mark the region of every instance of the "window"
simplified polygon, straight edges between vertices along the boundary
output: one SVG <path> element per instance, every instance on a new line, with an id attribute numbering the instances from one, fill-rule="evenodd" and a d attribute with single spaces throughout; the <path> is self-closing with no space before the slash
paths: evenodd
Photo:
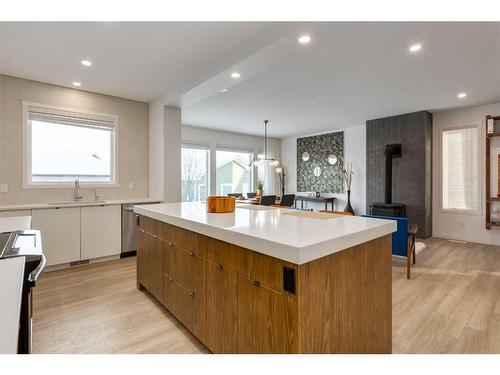
<path id="1" fill-rule="evenodd" d="M 252 186 L 252 169 L 249 165 L 254 155 L 250 152 L 218 150 L 216 152 L 216 195 L 226 195 L 229 193 L 240 193 L 245 194 L 250 191 L 243 191 L 251 186 Z"/>
<path id="2" fill-rule="evenodd" d="M 479 213 L 480 209 L 479 168 L 480 168 L 479 149 L 479 131 L 478 126 L 469 126 L 459 128 L 447 129 L 442 132 L 442 209 L 462 212 Z"/>
<path id="3" fill-rule="evenodd" d="M 115 185 L 116 175 L 115 141 L 118 123 L 118 116 L 70 110 L 24 102 L 24 143 L 25 147 L 24 160 L 24 186 L 72 186 L 77 178 L 83 185 L 90 184 L 94 186 L 107 185 Z"/>
<path id="4" fill-rule="evenodd" d="M 181 186 L 182 202 L 200 201 L 202 202 L 206 201 L 207 195 L 207 186 L 209 186 L 208 175 L 209 166 L 208 162 L 209 158 L 209 152 L 207 148 L 199 146 L 184 145 L 182 148 L 181 159 Z"/>

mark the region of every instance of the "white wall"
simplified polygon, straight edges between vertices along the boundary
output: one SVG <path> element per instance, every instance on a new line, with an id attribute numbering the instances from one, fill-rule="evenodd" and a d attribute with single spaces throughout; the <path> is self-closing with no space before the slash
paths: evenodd
<path id="1" fill-rule="evenodd" d="M 149 195 L 151 198 L 164 200 L 164 189 L 163 187 L 164 183 L 164 107 L 162 99 L 157 99 L 149 104 Z"/>
<path id="2" fill-rule="evenodd" d="M 23 173 L 23 113 L 22 100 L 43 104 L 118 115 L 119 119 L 117 156 L 118 168 L 118 185 L 111 187 L 101 187 L 96 190 L 103 199 L 112 199 L 147 198 L 149 190 L 148 185 L 148 118 L 149 105 L 146 103 L 43 83 L 4 75 L 0 75 L 0 183 L 8 185 L 8 192 L 0 193 L 0 203 L 59 202 L 73 199 L 73 188 L 32 188 L 26 189 L 22 187 Z M 88 187 L 81 190 L 85 199 L 92 199 L 92 193 Z"/>
<path id="3" fill-rule="evenodd" d="M 215 155 L 216 149 L 218 147 L 234 148 L 236 150 L 245 151 L 249 151 L 256 155 L 260 153 L 263 153 L 264 141 L 263 137 L 235 133 L 183 125 L 182 128 L 182 143 L 188 143 L 199 144 L 208 146 L 212 155 Z M 211 176 L 215 176 L 215 168 L 216 170 L 215 158 L 211 158 L 210 173 Z M 216 189 L 214 177 L 210 182 L 210 188 L 211 194 L 215 194 Z M 277 149 L 278 155 L 274 157 L 280 158 L 279 151 L 279 140 L 269 138 L 269 144 L 271 141 L 278 143 Z M 257 180 L 254 177 L 254 189 L 256 189 Z"/>
<path id="4" fill-rule="evenodd" d="M 175 107 L 165 106 L 164 109 L 164 148 L 164 202 L 168 203 L 181 201 L 181 109 Z"/>
<path id="5" fill-rule="evenodd" d="M 301 135 L 301 137 L 323 134 L 333 132 L 344 131 L 344 162 L 352 162 L 354 171 L 351 191 L 351 203 L 356 214 L 364 214 L 366 211 L 366 125 L 361 126 L 319 133 Z M 296 141 L 298 137 L 288 137 L 281 140 L 281 150 L 282 160 L 286 173 L 286 192 L 291 193 L 305 193 L 296 191 L 296 186 L 297 171 L 296 162 L 297 158 L 296 151 Z M 325 196 L 332 196 L 336 197 L 336 210 L 343 210 L 345 206 L 347 197 L 346 194 L 322 194 Z M 324 209 L 323 204 L 315 204 L 309 203 L 308 208 Z"/>
<path id="6" fill-rule="evenodd" d="M 500 228 L 485 229 L 485 175 L 486 169 L 485 146 L 486 128 L 485 115 L 500 115 L 500 103 L 478 106 L 442 112 L 433 113 L 433 236 L 496 245 L 500 245 Z M 480 151 L 481 163 L 481 182 L 480 186 L 482 207 L 480 215 L 461 214 L 441 212 L 441 198 L 440 193 L 441 175 L 440 160 L 441 150 L 440 133 L 443 128 L 480 123 L 481 145 Z M 497 164 L 495 160 L 492 164 L 492 180 L 496 177 Z M 497 187 L 495 182 L 492 186 L 492 194 L 494 195 Z"/>

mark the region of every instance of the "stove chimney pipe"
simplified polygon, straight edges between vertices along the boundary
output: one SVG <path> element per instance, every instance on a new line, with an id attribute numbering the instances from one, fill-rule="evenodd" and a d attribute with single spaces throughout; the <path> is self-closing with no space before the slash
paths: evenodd
<path id="1" fill-rule="evenodd" d="M 393 162 L 393 158 L 401 158 L 401 144 L 392 144 L 390 145 L 386 145 L 385 154 L 385 204 L 392 204 L 392 176 Z"/>

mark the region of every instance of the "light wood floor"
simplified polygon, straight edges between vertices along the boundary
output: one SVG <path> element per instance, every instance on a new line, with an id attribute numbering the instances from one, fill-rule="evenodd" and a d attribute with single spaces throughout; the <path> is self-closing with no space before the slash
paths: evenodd
<path id="1" fill-rule="evenodd" d="M 206 348 L 184 328 L 158 303 L 148 293 L 136 290 L 135 273 L 135 257 L 48 273 L 44 275 L 35 290 L 34 299 L 34 353 L 207 353 Z M 500 247 L 475 244 L 459 244 L 440 239 L 426 240 L 427 249 L 417 256 L 417 265 L 412 268 L 412 281 L 405 280 L 405 261 L 393 260 L 393 353 L 500 353 Z"/>

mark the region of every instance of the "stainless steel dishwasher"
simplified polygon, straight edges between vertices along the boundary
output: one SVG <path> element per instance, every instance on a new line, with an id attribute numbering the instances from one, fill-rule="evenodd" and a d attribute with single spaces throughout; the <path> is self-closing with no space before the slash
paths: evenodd
<path id="1" fill-rule="evenodd" d="M 121 217 L 122 221 L 121 244 L 121 258 L 135 255 L 137 248 L 137 235 L 138 219 L 138 215 L 134 213 L 133 209 L 134 205 L 132 204 L 123 204 L 122 207 Z"/>

